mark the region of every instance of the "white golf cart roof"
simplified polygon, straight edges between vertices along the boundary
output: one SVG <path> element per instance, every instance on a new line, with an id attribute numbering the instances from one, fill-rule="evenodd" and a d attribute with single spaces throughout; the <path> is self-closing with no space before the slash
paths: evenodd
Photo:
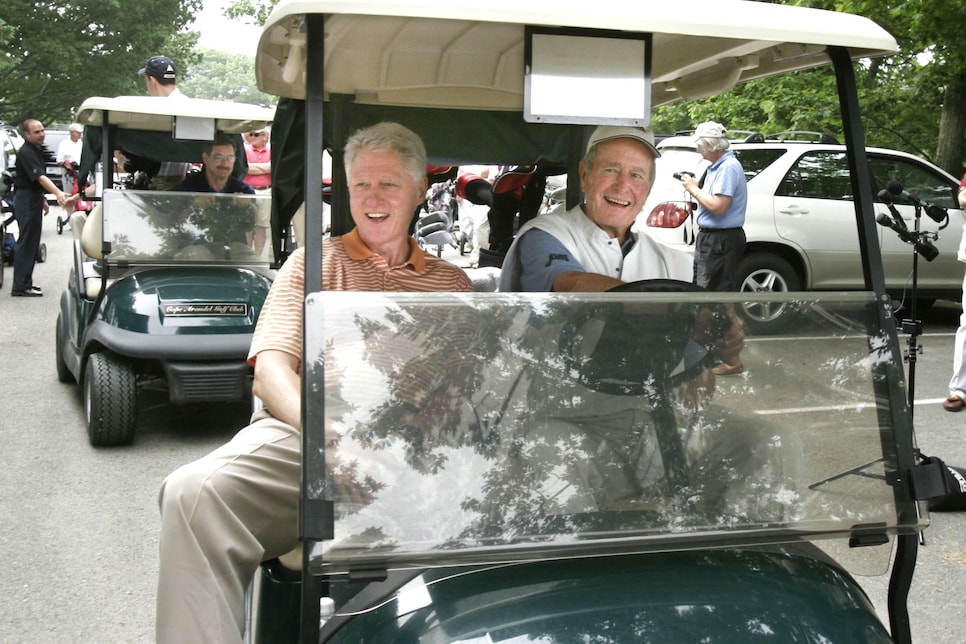
<path id="1" fill-rule="evenodd" d="M 844 46 L 855 59 L 897 52 L 897 43 L 891 35 L 868 18 L 828 11 L 739 0 L 693 0 L 685 5 L 677 3 L 597 3 L 590 8 L 585 0 L 537 0 L 527 3 L 509 0 L 472 4 L 440 0 L 401 2 L 354 0 L 281 0 L 268 18 L 260 40 L 256 71 L 259 87 L 268 94 L 305 99 L 305 14 L 325 14 L 325 93 L 353 95 L 357 103 L 493 110 L 520 110 L 524 104 L 524 25 L 652 33 L 653 37 L 652 106 L 705 97 L 728 90 L 738 83 L 783 72 L 826 64 L 825 47 Z"/>
<path id="2" fill-rule="evenodd" d="M 81 104 L 76 120 L 81 124 L 99 127 L 104 125 L 105 114 L 108 120 L 107 124 L 130 130 L 172 132 L 176 117 L 186 117 L 196 119 L 215 119 L 215 131 L 236 134 L 265 127 L 273 121 L 274 109 L 251 104 L 201 99 L 146 96 L 120 96 L 111 98 L 105 97 L 90 97 Z"/>

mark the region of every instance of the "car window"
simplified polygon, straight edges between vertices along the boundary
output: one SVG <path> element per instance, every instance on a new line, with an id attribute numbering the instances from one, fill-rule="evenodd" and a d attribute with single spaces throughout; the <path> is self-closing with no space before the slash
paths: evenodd
<path id="1" fill-rule="evenodd" d="M 898 182 L 906 192 L 917 197 L 921 200 L 932 203 L 947 209 L 959 207 L 956 197 L 958 189 L 958 185 L 929 168 L 918 163 L 911 159 L 878 155 L 870 155 L 870 166 L 873 176 L 873 186 L 875 193 L 887 188 L 890 181 Z M 900 196 L 896 196 L 894 202 L 911 205 L 910 201 Z"/>
<path id="2" fill-rule="evenodd" d="M 768 149 L 734 149 L 734 153 L 740 162 L 744 171 L 747 180 L 749 181 L 755 177 L 760 172 L 769 166 L 785 153 L 786 149 L 773 148 Z"/>
<path id="3" fill-rule="evenodd" d="M 852 189 L 849 170 L 844 152 L 815 151 L 803 154 L 790 170 L 778 188 L 777 196 L 839 200 L 852 200 Z"/>

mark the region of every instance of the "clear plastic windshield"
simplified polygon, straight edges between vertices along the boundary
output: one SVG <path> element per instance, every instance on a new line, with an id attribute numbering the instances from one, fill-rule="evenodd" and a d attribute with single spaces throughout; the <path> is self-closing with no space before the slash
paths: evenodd
<path id="1" fill-rule="evenodd" d="M 273 257 L 269 219 L 271 196 L 261 195 L 125 190 L 106 190 L 103 196 L 103 239 L 112 245 L 107 261 L 117 264 L 166 264 L 189 263 L 268 264 Z"/>
<path id="2" fill-rule="evenodd" d="M 538 557 L 775 542 L 848 536 L 854 545 L 882 543 L 888 535 L 923 526 L 914 504 L 893 486 L 902 436 L 911 436 L 907 415 L 894 413 L 902 372 L 893 343 L 880 327 L 872 294 L 837 294 L 794 301 L 797 317 L 782 335 L 745 338 L 742 375 L 714 379 L 709 373 L 719 340 L 733 330 L 736 294 L 682 293 L 528 294 L 417 294 L 324 292 L 308 297 L 306 355 L 317 357 L 304 374 L 325 388 L 324 427 L 309 427 L 311 453 L 306 456 L 310 514 L 329 506 L 334 513 L 334 537 L 314 546 L 315 572 L 515 560 Z"/>

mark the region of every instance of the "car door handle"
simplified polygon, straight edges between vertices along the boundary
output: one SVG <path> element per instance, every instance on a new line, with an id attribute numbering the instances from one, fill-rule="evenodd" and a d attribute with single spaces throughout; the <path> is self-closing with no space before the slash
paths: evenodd
<path id="1" fill-rule="evenodd" d="M 793 216 L 803 215 L 809 213 L 808 209 L 794 204 L 783 208 L 779 208 L 778 211 L 782 214 Z"/>

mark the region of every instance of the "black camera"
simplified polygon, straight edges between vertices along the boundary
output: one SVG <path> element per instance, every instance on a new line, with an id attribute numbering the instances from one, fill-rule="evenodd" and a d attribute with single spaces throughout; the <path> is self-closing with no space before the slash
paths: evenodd
<path id="1" fill-rule="evenodd" d="M 673 173 L 673 177 L 679 180 L 683 180 L 685 176 L 692 178 L 695 176 L 692 172 L 683 171 L 681 172 L 677 172 Z"/>

